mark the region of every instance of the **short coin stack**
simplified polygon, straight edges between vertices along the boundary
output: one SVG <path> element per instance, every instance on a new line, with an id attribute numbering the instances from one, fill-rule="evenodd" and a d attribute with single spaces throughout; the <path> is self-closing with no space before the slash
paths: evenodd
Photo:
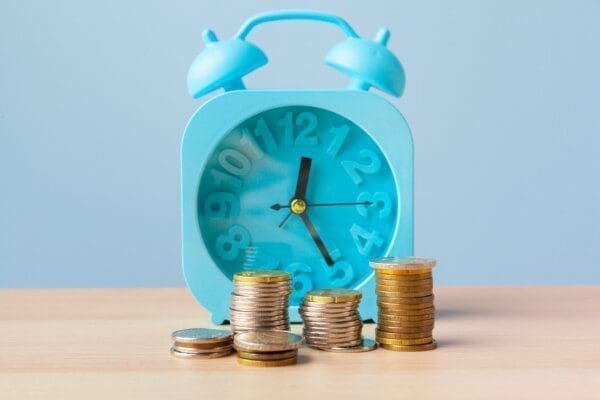
<path id="1" fill-rule="evenodd" d="M 436 349 L 437 345 L 432 336 L 434 325 L 434 303 L 432 275 L 432 269 L 435 265 L 435 260 L 412 257 L 391 257 L 374 260 L 370 262 L 371 267 L 375 270 L 378 311 L 378 326 L 376 332 L 376 340 L 383 348 L 398 351 L 420 351 Z"/>
<path id="2" fill-rule="evenodd" d="M 191 328 L 189 329 L 179 330 L 172 333 L 172 338 L 174 343 L 171 349 L 171 354 L 176 357 L 180 358 L 189 359 L 216 358 L 228 355 L 233 352 L 233 333 L 227 330 L 223 330 L 199 328 Z"/>
<path id="3" fill-rule="evenodd" d="M 249 270 L 238 273 L 234 275 L 230 307 L 230 319 L 232 330 L 236 333 L 252 330 L 289 330 L 289 319 L 288 314 L 289 296 L 291 292 L 291 277 L 288 273 L 277 270 L 259 270 L 253 271 Z"/>
<path id="4" fill-rule="evenodd" d="M 297 363 L 297 358 L 298 350 L 304 343 L 304 338 L 299 335 L 284 331 L 275 331 L 252 331 L 240 333 L 235 335 L 234 346 L 237 351 L 238 358 L 237 359 L 239 364 L 247 366 L 264 367 L 271 367 L 292 365 Z"/>
<path id="5" fill-rule="evenodd" d="M 309 346 L 324 350 L 340 352 L 349 352 L 368 351 L 376 348 L 376 344 L 371 341 L 363 341 L 362 334 L 362 323 L 358 308 L 362 296 L 360 291 L 344 289 L 322 289 L 307 293 L 299 309 L 300 314 L 304 323 L 304 335 Z"/>

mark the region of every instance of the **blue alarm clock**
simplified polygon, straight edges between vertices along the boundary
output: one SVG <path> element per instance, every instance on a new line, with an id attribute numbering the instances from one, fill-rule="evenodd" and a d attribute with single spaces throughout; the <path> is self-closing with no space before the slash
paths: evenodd
<path id="1" fill-rule="evenodd" d="M 323 288 L 353 288 L 363 292 L 360 312 L 363 319 L 377 319 L 373 273 L 368 264 L 370 259 L 387 255 L 413 255 L 413 145 L 409 127 L 400 112 L 382 97 L 367 92 L 371 86 L 396 97 L 402 94 L 405 82 L 404 71 L 399 61 L 386 47 L 390 31 L 382 28 L 374 40 L 362 39 L 346 21 L 337 16 L 320 12 L 295 10 L 265 13 L 249 18 L 233 38 L 220 41 L 211 30 L 203 32 L 205 48 L 192 63 L 188 76 L 188 90 L 195 99 L 220 88 L 226 91 L 200 106 L 185 128 L 181 150 L 182 230 L 183 270 L 187 285 L 197 300 L 211 312 L 213 322 L 219 324 L 228 320 L 228 308 L 233 276 L 238 271 L 249 269 L 279 269 L 291 273 L 293 289 L 290 299 L 290 321 L 299 322 L 298 306 L 307 291 Z M 311 20 L 337 25 L 347 37 L 327 54 L 325 63 L 351 77 L 349 88 L 342 90 L 246 90 L 241 77 L 268 63 L 259 47 L 245 40 L 252 29 L 263 23 L 283 20 Z"/>

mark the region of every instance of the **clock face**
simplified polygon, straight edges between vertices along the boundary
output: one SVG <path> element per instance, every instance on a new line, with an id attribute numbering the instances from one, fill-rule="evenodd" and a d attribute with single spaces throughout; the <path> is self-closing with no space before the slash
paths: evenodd
<path id="1" fill-rule="evenodd" d="M 293 275 L 292 305 L 298 305 L 305 293 L 313 289 L 339 287 L 357 287 L 372 274 L 368 260 L 385 254 L 394 237 L 399 207 L 396 187 L 391 170 L 382 151 L 366 132 L 346 118 L 327 110 L 310 107 L 295 106 L 272 109 L 250 118 L 225 135 L 211 154 L 202 173 L 198 197 L 198 223 L 207 249 L 220 270 L 231 279 L 234 273 L 246 269 L 282 269 Z"/>

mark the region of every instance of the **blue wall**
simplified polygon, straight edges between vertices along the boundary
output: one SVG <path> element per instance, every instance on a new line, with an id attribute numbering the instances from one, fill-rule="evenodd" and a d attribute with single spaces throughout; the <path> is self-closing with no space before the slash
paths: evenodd
<path id="1" fill-rule="evenodd" d="M 231 2 L 173 1 L 41 2 L 3 0 L 0 10 L 0 287 L 182 286 L 179 244 L 179 140 L 187 120 L 199 104 L 187 96 L 185 80 L 188 65 L 202 47 L 200 33 L 209 26 L 224 38 L 233 34 L 245 18 L 260 11 L 284 7 L 325 9 L 346 17 L 361 34 L 372 36 L 382 25 L 392 29 L 390 45 L 405 65 L 408 82 L 404 98 L 394 101 L 413 127 L 416 150 L 416 253 L 439 258 L 438 282 L 446 284 L 521 284 L 600 283 L 597 250 L 600 246 L 600 2 L 591 0 L 478 2 L 418 1 L 321 2 L 241 1 Z M 342 37 L 334 27 L 300 24 L 262 26 L 250 35 L 270 56 L 272 64 L 248 78 L 249 87 L 343 87 L 345 78 L 322 64 L 325 52 Z"/>

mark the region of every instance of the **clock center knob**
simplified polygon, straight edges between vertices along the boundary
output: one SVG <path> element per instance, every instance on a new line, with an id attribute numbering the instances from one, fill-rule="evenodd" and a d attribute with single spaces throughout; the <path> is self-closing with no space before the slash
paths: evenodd
<path id="1" fill-rule="evenodd" d="M 290 204 L 290 210 L 295 214 L 301 214 L 305 212 L 307 207 L 306 203 L 304 200 L 300 199 L 293 199 Z"/>

